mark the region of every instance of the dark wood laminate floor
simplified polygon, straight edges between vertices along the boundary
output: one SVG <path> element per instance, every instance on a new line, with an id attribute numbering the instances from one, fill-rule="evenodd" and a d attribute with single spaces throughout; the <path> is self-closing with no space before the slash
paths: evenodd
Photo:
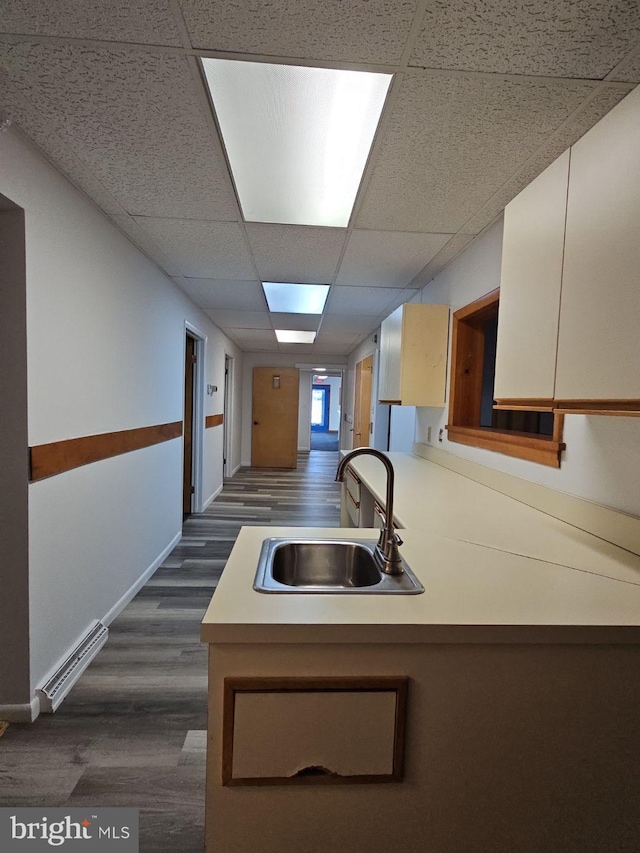
<path id="1" fill-rule="evenodd" d="M 193 515 L 184 523 L 182 540 L 140 592 L 111 625 L 109 640 L 54 716 L 43 715 L 32 725 L 11 724 L 0 739 L 0 806 L 123 806 L 140 808 L 141 850 L 147 853 L 201 853 L 203 845 L 207 649 L 199 643 L 199 624 L 219 579 L 241 525 L 339 526 L 339 485 L 333 482 L 339 454 L 319 451 L 300 455 L 297 470 L 241 469 L 233 479 L 225 480 L 223 491 L 203 514 Z"/>

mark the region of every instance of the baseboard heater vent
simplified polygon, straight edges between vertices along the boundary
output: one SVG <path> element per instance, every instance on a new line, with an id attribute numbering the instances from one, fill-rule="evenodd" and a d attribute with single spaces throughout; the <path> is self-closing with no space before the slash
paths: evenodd
<path id="1" fill-rule="evenodd" d="M 108 629 L 103 623 L 98 621 L 92 627 L 76 648 L 43 687 L 36 691 L 39 698 L 41 711 L 45 713 L 53 713 L 58 707 L 90 663 L 107 641 L 108 637 Z"/>

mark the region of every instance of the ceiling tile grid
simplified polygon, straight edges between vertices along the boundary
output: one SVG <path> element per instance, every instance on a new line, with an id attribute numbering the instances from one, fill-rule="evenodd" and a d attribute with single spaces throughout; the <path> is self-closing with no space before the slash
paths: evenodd
<path id="1" fill-rule="evenodd" d="M 611 80 L 634 83 L 640 83 L 640 47 L 629 55 L 618 67 L 611 76 Z"/>
<path id="2" fill-rule="evenodd" d="M 359 316 L 325 315 L 322 321 L 321 330 L 322 334 L 337 335 L 348 334 L 365 334 L 375 327 L 377 315 L 363 314 Z M 362 307 L 369 308 L 366 305 Z"/>
<path id="3" fill-rule="evenodd" d="M 180 271 L 170 258 L 159 247 L 149 235 L 132 217 L 126 215 L 111 214 L 110 218 L 126 235 L 135 244 L 162 269 L 170 276 L 179 275 Z"/>
<path id="4" fill-rule="evenodd" d="M 215 309 L 239 311 L 266 311 L 266 302 L 262 288 L 258 281 L 249 281 L 202 278 L 189 278 L 188 281 L 200 292 L 201 307 Z"/>
<path id="5" fill-rule="evenodd" d="M 594 85 L 589 83 L 556 84 L 548 81 L 519 80 L 414 72 L 405 76 L 359 211 L 356 227 L 375 229 L 455 233 L 493 193 L 495 189 L 511 177 L 593 90 Z"/>
<path id="6" fill-rule="evenodd" d="M 58 0 L 48 3 L 37 0 L 2 0 L 2 18 L 0 26 L 3 33 L 9 33 L 120 41 L 156 45 L 179 46 L 181 42 L 170 9 L 168 0 L 70 0 Z"/>
<path id="7" fill-rule="evenodd" d="M 202 220 L 159 218 L 153 217 L 133 217 L 154 242 L 162 246 L 184 276 L 192 278 L 211 278 L 247 281 L 253 278 L 255 273 L 250 256 L 243 239 L 240 224 L 232 222 L 217 222 Z"/>
<path id="8" fill-rule="evenodd" d="M 64 139 L 75 154 L 92 169 L 95 176 L 118 200 L 127 212 L 134 215 L 183 216 L 230 220 L 239 220 L 239 209 L 230 187 L 226 165 L 217 156 L 205 115 L 195 93 L 191 72 L 186 58 L 133 50 L 92 49 L 81 46 L 34 42 L 0 43 L 0 66 L 42 117 L 42 123 L 58 122 Z"/>
<path id="9" fill-rule="evenodd" d="M 269 312 L 265 310 L 263 311 L 246 311 L 218 309 L 205 309 L 205 314 L 219 327 L 225 329 L 255 329 L 272 330 L 272 325 Z"/>
<path id="10" fill-rule="evenodd" d="M 449 240 L 451 234 L 428 234 L 359 230 L 353 230 L 335 283 L 340 285 L 388 287 L 405 287 L 414 277 Z"/>
<path id="11" fill-rule="evenodd" d="M 421 288 L 428 284 L 438 272 L 459 254 L 474 238 L 476 234 L 468 234 L 460 233 L 453 236 L 442 249 L 426 266 L 414 279 L 411 283 L 412 287 Z"/>
<path id="12" fill-rule="evenodd" d="M 445 3 L 440 0 L 428 0 L 421 32 L 416 41 L 410 63 L 426 67 L 509 74 L 539 75 L 569 78 L 602 79 L 617 65 L 640 37 L 640 11 L 636 0 L 515 0 L 470 0 L 455 0 Z"/>
<path id="13" fill-rule="evenodd" d="M 204 49 L 323 60 L 396 64 L 400 60 L 410 31 L 418 0 L 294 0 L 270 0 L 262 3 L 243 0 L 179 0 L 193 47 Z"/>
<path id="14" fill-rule="evenodd" d="M 318 314 L 308 314 L 282 313 L 272 312 L 270 315 L 272 324 L 274 329 L 292 330 L 299 331 L 317 331 L 322 315 Z"/>
<path id="15" fill-rule="evenodd" d="M 304 283 L 332 283 L 347 233 L 346 229 L 303 226 L 292 226 L 257 223 L 247 223 L 245 227 L 259 275 L 265 281 Z"/>
<path id="16" fill-rule="evenodd" d="M 395 309 L 396 305 L 411 298 L 412 293 L 408 296 L 404 289 L 394 288 L 351 286 L 333 286 L 330 292 L 325 311 L 326 316 L 337 315 L 359 315 L 378 316 L 387 309 L 389 313 Z"/>

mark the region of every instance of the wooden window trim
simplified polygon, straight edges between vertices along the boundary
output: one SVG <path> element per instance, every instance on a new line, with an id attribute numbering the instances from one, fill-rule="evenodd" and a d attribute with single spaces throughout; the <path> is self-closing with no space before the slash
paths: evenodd
<path id="1" fill-rule="evenodd" d="M 562 440 L 563 416 L 555 413 L 553 437 L 543 437 L 480 426 L 480 414 L 482 394 L 482 366 L 484 358 L 484 326 L 489 314 L 494 311 L 500 294 L 499 288 L 453 313 L 451 381 L 449 415 L 449 422 L 446 427 L 449 441 L 482 448 L 556 468 L 560 467 L 561 453 L 566 448 Z"/>

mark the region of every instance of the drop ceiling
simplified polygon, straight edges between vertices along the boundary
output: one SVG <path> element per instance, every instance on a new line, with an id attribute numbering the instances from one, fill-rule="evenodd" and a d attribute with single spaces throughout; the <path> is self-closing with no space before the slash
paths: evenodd
<path id="1" fill-rule="evenodd" d="M 346 355 L 396 307 L 411 298 L 498 216 L 510 199 L 603 116 L 640 81 L 640 14 L 637 1 L 587 2 L 580 0 L 497 0 L 482 3 L 427 0 L 144 0 L 62 0 L 54 5 L 35 0 L 4 0 L 0 28 L 0 114 L 14 123 L 219 325 L 244 351 Z M 349 224 L 345 229 L 244 222 L 199 68 L 199 56 L 377 71 L 395 75 Z M 264 280 L 331 284 L 323 316 L 304 316 L 283 327 L 283 316 L 269 314 L 260 283 Z M 313 345 L 277 344 L 273 328 L 310 328 L 319 332 Z"/>

